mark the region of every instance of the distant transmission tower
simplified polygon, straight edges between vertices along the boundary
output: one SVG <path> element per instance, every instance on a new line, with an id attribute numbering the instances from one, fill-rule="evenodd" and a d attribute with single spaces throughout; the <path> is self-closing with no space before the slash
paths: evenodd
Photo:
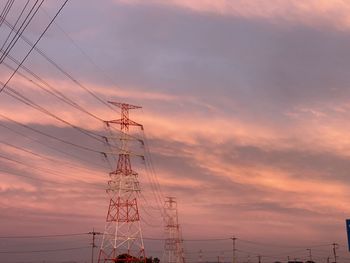
<path id="1" fill-rule="evenodd" d="M 130 140 L 129 130 L 129 126 L 137 126 L 143 129 L 142 125 L 135 122 L 129 119 L 129 110 L 141 108 L 140 107 L 122 103 L 109 102 L 121 109 L 121 119 L 106 122 L 108 127 L 113 124 L 120 124 L 121 135 L 119 139 L 121 144 L 116 170 L 110 173 L 110 178 L 108 185 L 107 192 L 110 198 L 109 207 L 106 219 L 106 223 L 98 261 L 99 263 L 112 262 L 144 262 L 146 261 L 140 221 L 137 198 L 140 191 L 138 178 L 138 174 L 132 170 L 131 163 L 130 153 L 128 145 Z"/>
<path id="2" fill-rule="evenodd" d="M 180 227 L 178 222 L 178 218 L 177 203 L 174 197 L 167 197 L 165 203 L 165 230 L 168 235 L 167 239 L 165 241 L 165 249 L 166 261 L 169 263 L 183 263 L 186 261 L 184 260 L 183 241 L 181 235 Z"/>

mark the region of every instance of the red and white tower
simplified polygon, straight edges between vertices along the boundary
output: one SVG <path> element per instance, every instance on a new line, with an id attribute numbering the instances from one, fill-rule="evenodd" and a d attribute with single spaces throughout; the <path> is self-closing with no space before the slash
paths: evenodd
<path id="1" fill-rule="evenodd" d="M 165 248 L 164 246 L 165 254 L 165 260 L 169 263 L 185 263 L 184 258 L 183 243 L 181 235 L 180 227 L 178 222 L 178 218 L 177 203 L 174 197 L 167 197 L 165 203 L 164 207 L 165 213 L 165 230 L 168 236 L 165 242 Z"/>
<path id="2" fill-rule="evenodd" d="M 138 175 L 132 168 L 130 155 L 131 155 L 128 145 L 131 137 L 129 134 L 129 126 L 137 126 L 143 129 L 143 126 L 129 119 L 129 110 L 141 108 L 140 107 L 122 103 L 109 102 L 121 109 L 121 119 L 114 120 L 106 122 L 108 127 L 115 124 L 120 125 L 121 136 L 118 138 L 121 144 L 117 162 L 116 170 L 110 173 L 110 178 L 108 185 L 107 192 L 110 198 L 108 211 L 106 219 L 106 223 L 99 255 L 98 263 L 115 262 L 146 262 L 145 254 L 140 221 L 140 217 L 138 207 L 138 196 L 140 192 L 140 188 L 138 179 Z"/>

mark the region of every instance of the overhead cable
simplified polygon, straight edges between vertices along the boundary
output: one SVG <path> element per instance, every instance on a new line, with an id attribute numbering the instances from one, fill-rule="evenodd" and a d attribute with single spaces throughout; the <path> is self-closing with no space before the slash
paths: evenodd
<path id="1" fill-rule="evenodd" d="M 0 94 L 2 92 L 7 85 L 11 80 L 21 66 L 28 57 L 33 50 L 37 44 L 41 39 L 47 31 L 48 30 L 50 26 L 62 10 L 65 5 L 67 4 L 68 0 L 66 0 L 62 5 L 58 11 L 50 22 L 46 27 L 42 33 L 33 45 L 29 51 L 26 55 L 22 60 L 15 70 L 4 84 L 0 90 Z M 42 4 L 41 2 L 40 6 Z"/>

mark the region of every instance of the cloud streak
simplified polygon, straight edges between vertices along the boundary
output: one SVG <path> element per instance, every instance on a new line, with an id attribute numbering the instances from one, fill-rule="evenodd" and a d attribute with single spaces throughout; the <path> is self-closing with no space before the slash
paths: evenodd
<path id="1" fill-rule="evenodd" d="M 314 0 L 305 2 L 301 2 L 296 0 L 286 1 L 281 0 L 263 1 L 247 0 L 249 1 L 239 0 L 232 1 L 228 0 L 219 0 L 214 2 L 209 0 L 194 0 L 190 1 L 182 0 L 172 0 L 165 3 L 162 1 L 154 0 L 147 3 L 149 4 L 174 6 L 191 10 L 196 12 L 211 13 L 223 15 L 230 15 L 252 19 L 265 19 L 275 23 L 279 21 L 283 21 L 294 24 L 302 24 L 319 27 L 319 26 L 326 25 L 342 30 L 347 30 L 350 24 L 349 13 L 350 5 L 345 1 L 322 1 Z M 138 0 L 117 0 L 116 3 L 139 4 L 144 3 Z"/>
<path id="2" fill-rule="evenodd" d="M 322 240 L 344 242 L 344 219 L 349 208 L 349 181 L 348 177 L 350 145 L 348 138 L 349 98 L 349 37 L 345 2 L 283 1 L 258 2 L 254 1 L 189 1 L 173 0 L 166 3 L 158 1 L 108 1 L 98 5 L 93 2 L 84 2 L 85 8 L 81 8 L 82 2 L 73 2 L 58 22 L 97 65 L 92 65 L 82 52 L 55 26 L 39 46 L 65 68 L 80 82 L 106 100 L 124 101 L 143 106 L 143 110 L 131 112 L 132 119 L 144 125 L 162 191 L 167 195 L 174 195 L 178 197 L 180 217 L 185 238 L 225 237 L 233 234 L 244 238 L 288 245 L 318 243 Z M 3 155 L 30 164 L 31 168 L 0 159 L 2 181 L 0 185 L 0 212 L 6 216 L 0 218 L 4 233 L 33 233 L 39 230 L 45 232 L 75 230 L 85 231 L 93 226 L 103 229 L 108 202 L 104 189 L 110 169 L 101 155 L 87 152 L 63 144 L 2 119 L 0 124 L 4 124 L 34 140 L 0 126 L 1 140 L 24 148 L 56 160 L 49 161 L 5 145 L 0 146 Z M 69 141 L 103 151 L 107 147 L 61 123 L 1 94 L 1 112 L 29 126 Z M 119 112 L 111 111 L 65 77 L 36 54 L 26 64 L 47 82 L 103 119 L 108 120 L 119 118 Z M 108 135 L 102 123 L 52 97 L 18 75 L 10 84 L 14 88 L 61 117 L 79 126 L 102 135 Z M 162 224 L 151 178 L 143 166 L 142 161 L 135 158 L 135 170 L 139 172 L 143 195 L 140 199 L 145 236 L 162 236 Z M 274 252 L 272 248 L 253 248 L 240 243 L 241 248 L 261 253 Z M 39 180 L 18 177 L 10 174 L 21 173 Z M 189 243 L 190 250 L 197 251 L 198 245 Z M 1 67 L 0 77 L 6 76 L 6 69 Z M 231 249 L 230 242 L 219 247 Z M 132 130 L 137 137 L 143 135 L 138 131 Z M 148 243 L 151 249 L 160 246 Z M 40 178 L 51 182 L 39 182 Z M 135 146 L 141 152 L 145 150 Z"/>

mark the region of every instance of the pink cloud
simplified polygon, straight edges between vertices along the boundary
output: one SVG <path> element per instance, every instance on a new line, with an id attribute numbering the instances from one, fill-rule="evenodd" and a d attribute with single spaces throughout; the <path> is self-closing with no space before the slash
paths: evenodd
<path id="1" fill-rule="evenodd" d="M 350 26 L 350 3 L 343 1 L 333 1 L 321 0 L 303 1 L 293 0 L 289 1 L 281 0 L 264 1 L 248 0 L 238 0 L 234 1 L 226 0 L 219 0 L 215 1 L 207 0 L 193 0 L 189 1 L 185 0 L 171 0 L 166 2 L 157 0 L 148 1 L 148 3 L 171 5 L 192 10 L 197 12 L 214 13 L 224 15 L 232 15 L 242 17 L 257 19 L 267 19 L 272 22 L 285 21 L 293 23 L 300 23 L 313 26 L 318 26 L 324 24 L 334 27 L 340 30 L 347 30 Z M 144 1 L 134 0 L 117 0 L 116 2 L 131 4 L 144 4 Z"/>

